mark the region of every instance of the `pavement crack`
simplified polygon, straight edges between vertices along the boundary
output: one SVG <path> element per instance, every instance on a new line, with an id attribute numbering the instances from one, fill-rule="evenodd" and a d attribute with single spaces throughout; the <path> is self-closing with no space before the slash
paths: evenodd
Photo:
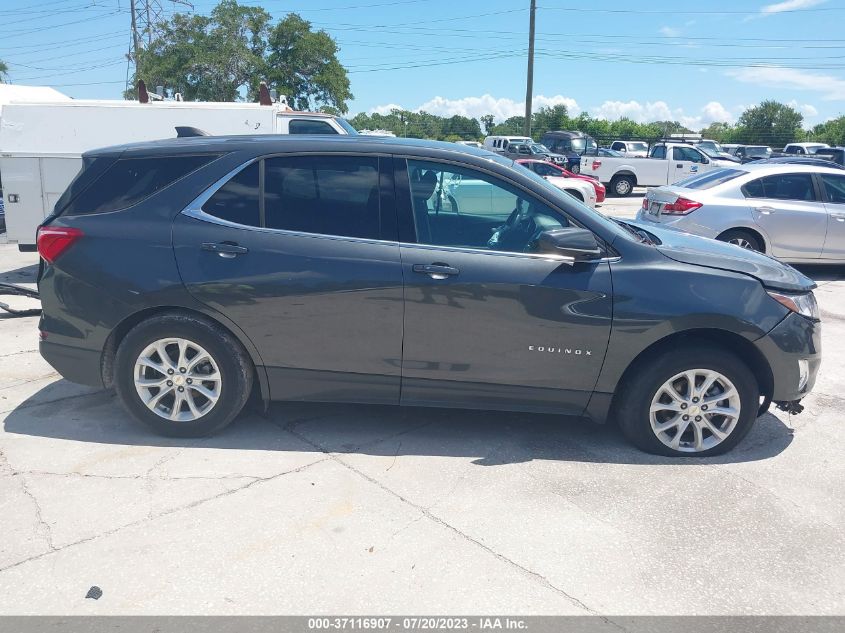
<path id="1" fill-rule="evenodd" d="M 424 517 L 457 535 L 461 539 L 493 556 L 500 561 L 519 571 L 587 613 L 601 617 L 605 622 L 623 630 L 622 627 L 601 615 L 582 601 L 554 584 L 545 576 L 529 568 L 498 552 L 481 541 L 464 532 L 429 510 L 390 488 L 378 480 L 343 460 L 340 454 L 333 453 L 321 445 L 295 430 L 289 429 L 298 438 L 312 446 L 343 467 L 369 482 L 406 505 L 413 508 Z"/>
<path id="2" fill-rule="evenodd" d="M 30 489 L 27 483 L 24 475 L 12 475 L 20 477 L 21 487 L 25 495 L 30 498 L 35 508 L 36 519 L 37 519 L 42 536 L 46 542 L 51 553 L 57 550 L 52 539 L 52 528 L 43 517 L 42 511 L 40 503 L 35 495 Z"/>
<path id="3" fill-rule="evenodd" d="M 153 520 L 195 508 L 215 500 L 239 493 L 250 488 L 255 485 L 275 480 L 286 475 L 297 473 L 305 470 L 319 463 L 327 461 L 328 457 L 324 457 L 292 469 L 266 477 L 255 477 L 243 485 L 235 488 L 225 490 L 217 494 L 180 506 L 164 510 L 151 517 L 150 516 L 125 524 L 95 535 L 81 539 L 56 547 L 49 543 L 51 547 L 50 551 L 40 553 L 10 564 L 0 568 L 0 573 L 20 566 L 32 561 L 37 560 L 72 547 L 97 540 L 112 535 L 125 529 L 138 526 Z M 35 498 L 30 495 L 36 503 Z"/>

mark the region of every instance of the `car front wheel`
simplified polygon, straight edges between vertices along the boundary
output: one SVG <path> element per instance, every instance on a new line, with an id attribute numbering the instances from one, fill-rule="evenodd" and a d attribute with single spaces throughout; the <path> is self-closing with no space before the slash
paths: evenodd
<path id="1" fill-rule="evenodd" d="M 207 435 L 221 429 L 234 419 L 244 406 L 252 387 L 253 375 L 251 362 L 241 344 L 221 328 L 203 319 L 188 315 L 172 314 L 155 317 L 143 322 L 129 332 L 118 348 L 115 366 L 115 386 L 122 403 L 135 418 L 164 435 L 180 437 L 195 437 Z"/>
<path id="2" fill-rule="evenodd" d="M 755 377 L 745 364 L 731 353 L 716 348 L 683 348 L 665 353 L 636 372 L 624 387 L 616 412 L 623 433 L 637 446 L 647 452 L 671 456 L 705 456 L 721 454 L 731 449 L 750 431 L 759 411 L 759 390 Z"/>

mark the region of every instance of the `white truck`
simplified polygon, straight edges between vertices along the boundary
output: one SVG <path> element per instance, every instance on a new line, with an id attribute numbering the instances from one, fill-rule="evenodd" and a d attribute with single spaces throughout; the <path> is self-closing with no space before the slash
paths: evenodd
<path id="1" fill-rule="evenodd" d="M 265 105 L 257 103 L 214 103 L 171 101 L 155 101 L 143 103 L 135 101 L 72 100 L 52 103 L 5 103 L 0 112 L 0 176 L 5 206 L 7 238 L 10 243 L 17 243 L 20 250 L 34 250 L 37 227 L 52 210 L 56 202 L 82 165 L 81 155 L 86 151 L 105 146 L 176 137 L 176 126 L 193 127 L 212 135 L 255 134 L 356 134 L 355 129 L 343 119 L 327 114 L 292 111 L 284 102 Z"/>
<path id="2" fill-rule="evenodd" d="M 687 143 L 660 142 L 652 146 L 648 157 L 614 157 L 594 155 L 582 156 L 581 173 L 596 178 L 608 187 L 608 192 L 617 196 L 628 196 L 635 186 L 661 186 L 676 182 L 692 174 L 727 166 L 736 166 L 732 162 L 709 157 L 700 150 Z"/>

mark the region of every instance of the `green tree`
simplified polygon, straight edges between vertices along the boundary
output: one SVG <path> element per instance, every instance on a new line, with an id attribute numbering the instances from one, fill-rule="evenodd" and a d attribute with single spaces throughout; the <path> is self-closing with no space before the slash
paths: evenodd
<path id="1" fill-rule="evenodd" d="M 260 7 L 239 5 L 236 0 L 223 0 L 208 15 L 176 14 L 157 26 L 157 36 L 146 50 L 141 51 L 137 60 L 138 78 L 143 78 L 148 86 L 164 86 L 169 95 L 179 91 L 186 100 L 235 101 L 245 94 L 248 99 L 255 99 L 261 80 L 288 98 L 288 102 L 295 108 L 312 109 L 320 108 L 335 113 L 344 113 L 352 96 L 346 71 L 337 58 L 337 43 L 323 31 L 312 31 L 310 23 L 291 13 L 273 27 L 270 14 Z"/>
<path id="2" fill-rule="evenodd" d="M 564 104 L 559 104 L 554 106 L 541 108 L 532 115 L 532 136 L 536 139 L 540 139 L 546 132 L 554 130 L 564 130 L 568 129 L 570 120 L 568 114 L 568 109 Z"/>
<path id="3" fill-rule="evenodd" d="M 735 132 L 734 127 L 730 124 L 726 122 L 714 122 L 700 131 L 703 138 L 714 140 L 721 143 L 730 142 Z"/>
<path id="4" fill-rule="evenodd" d="M 484 127 L 484 131 L 485 135 L 490 135 L 495 125 L 494 117 L 491 113 L 480 117 L 480 122 Z"/>
<path id="5" fill-rule="evenodd" d="M 507 119 L 503 122 L 493 127 L 492 134 L 495 135 L 501 135 L 522 136 L 524 130 L 525 116 L 514 116 Z"/>
<path id="6" fill-rule="evenodd" d="M 817 125 L 812 129 L 811 134 L 814 140 L 827 143 L 834 146 L 841 146 L 845 145 L 845 116 L 841 116 Z"/>
<path id="7" fill-rule="evenodd" d="M 280 94 L 285 94 L 293 107 L 299 109 L 314 109 L 329 106 L 344 115 L 348 110 L 347 102 L 353 98 L 346 69 L 341 65 L 337 57 L 338 49 L 337 43 L 324 31 L 312 31 L 310 23 L 293 12 L 271 29 L 268 41 L 269 54 L 266 66 L 266 76 L 269 86 L 277 89 Z"/>
<path id="8" fill-rule="evenodd" d="M 1 59 L 0 61 L 0 81 L 4 81 L 7 79 L 8 67 Z"/>
<path id="9" fill-rule="evenodd" d="M 747 109 L 739 118 L 736 131 L 737 140 L 742 143 L 770 145 L 776 147 L 781 147 L 802 137 L 803 133 L 802 127 L 803 115 L 792 107 L 772 100 L 767 100 L 757 106 Z"/>

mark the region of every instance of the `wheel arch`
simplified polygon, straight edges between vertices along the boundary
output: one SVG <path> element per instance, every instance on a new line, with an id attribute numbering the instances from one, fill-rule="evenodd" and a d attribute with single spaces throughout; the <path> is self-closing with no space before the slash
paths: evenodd
<path id="1" fill-rule="evenodd" d="M 669 350 L 676 350 L 682 347 L 697 344 L 704 344 L 717 347 L 738 357 L 753 373 L 760 389 L 760 395 L 764 397 L 766 402 L 770 401 L 774 387 L 774 378 L 772 370 L 766 358 L 751 341 L 731 331 L 719 329 L 699 328 L 673 333 L 654 342 L 640 352 L 631 362 L 620 377 L 610 404 L 610 412 L 614 411 L 630 378 L 653 359 Z"/>
<path id="2" fill-rule="evenodd" d="M 582 202 L 584 202 L 585 199 L 583 195 L 579 190 L 566 188 L 562 190 L 571 195 Z"/>
<path id="3" fill-rule="evenodd" d="M 717 235 L 715 239 L 720 240 L 727 233 L 731 231 L 744 231 L 752 234 L 759 238 L 764 247 L 766 254 L 771 253 L 771 246 L 767 235 L 757 226 L 742 224 L 738 224 L 722 231 Z"/>
<path id="4" fill-rule="evenodd" d="M 270 398 L 269 383 L 263 362 L 257 349 L 249 338 L 233 324 L 227 322 L 223 319 L 199 310 L 182 306 L 165 305 L 144 308 L 127 316 L 115 326 L 109 334 L 104 345 L 101 360 L 101 372 L 103 384 L 108 390 L 113 386 L 115 357 L 120 344 L 127 334 L 137 325 L 147 319 L 157 316 L 168 314 L 179 314 L 200 319 L 220 327 L 243 345 L 252 363 L 261 397 L 265 407 L 269 406 Z"/>
<path id="5" fill-rule="evenodd" d="M 632 178 L 636 187 L 638 181 L 636 173 L 630 169 L 626 168 L 622 168 L 613 174 L 611 181 L 616 178 L 626 176 Z"/>

